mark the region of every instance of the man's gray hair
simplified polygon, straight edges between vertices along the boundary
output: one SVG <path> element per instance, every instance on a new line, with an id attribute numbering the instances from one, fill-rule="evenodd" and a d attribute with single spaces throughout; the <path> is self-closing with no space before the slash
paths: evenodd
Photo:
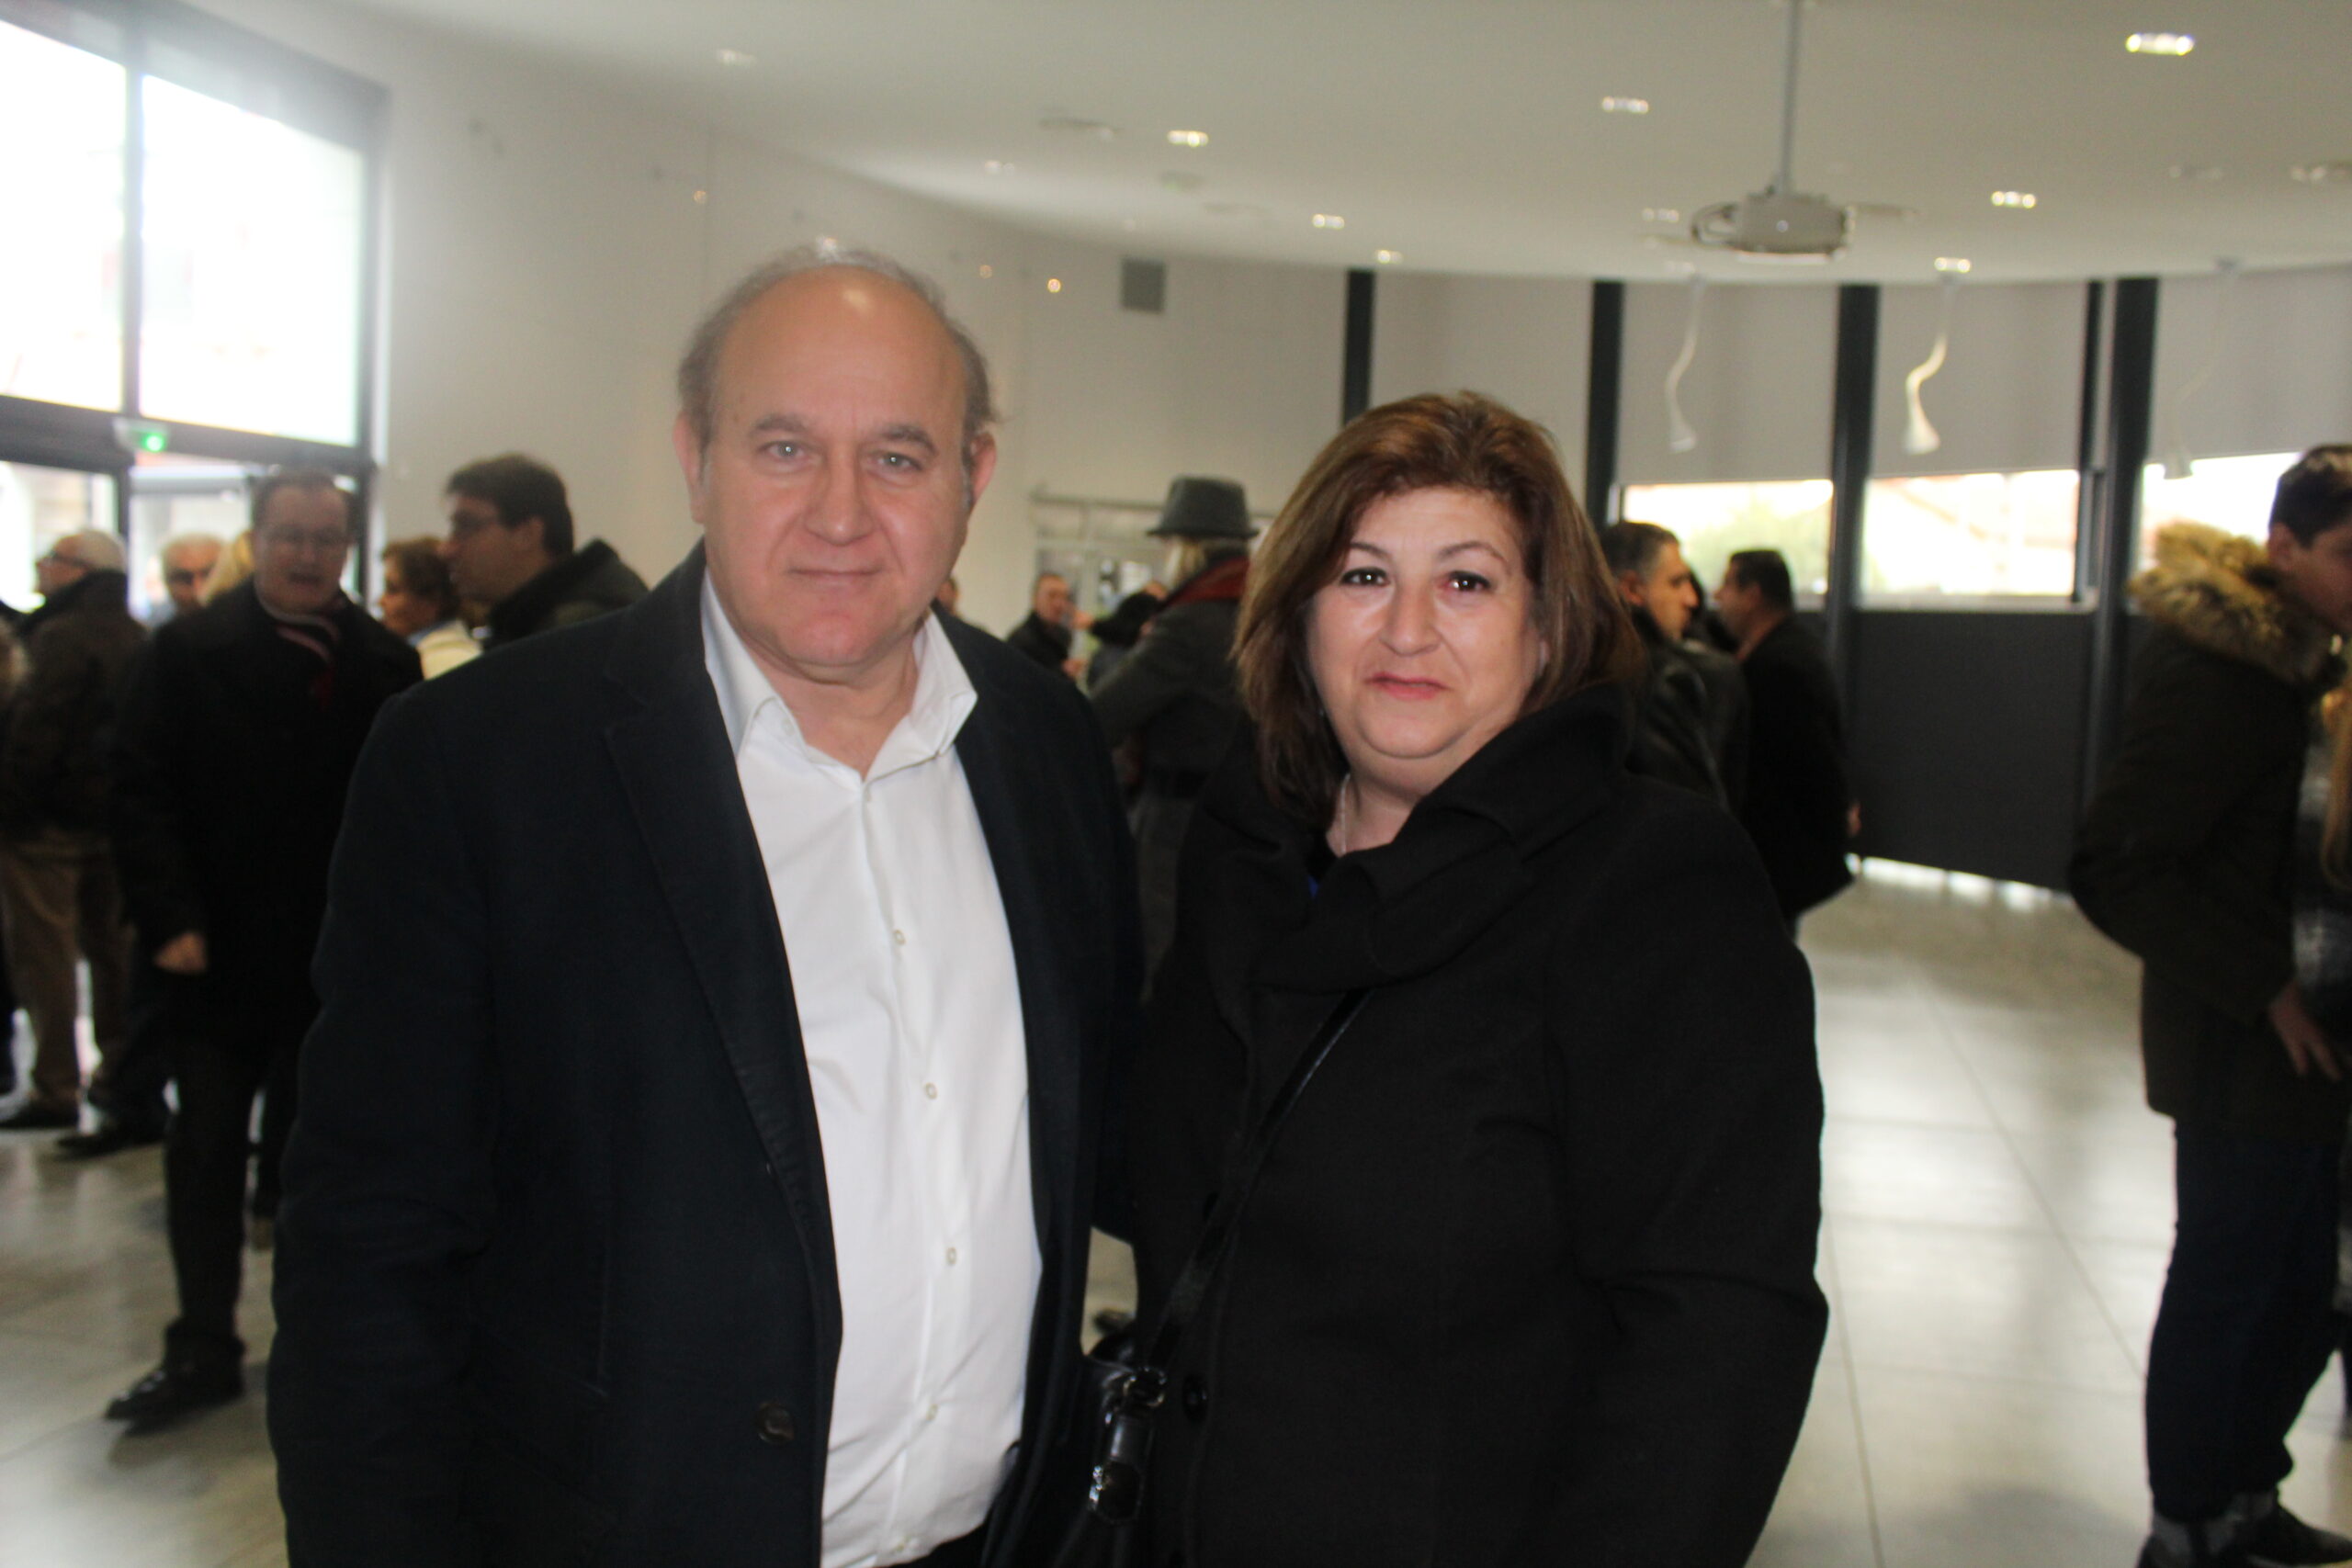
<path id="1" fill-rule="evenodd" d="M 191 530 L 174 534 L 164 539 L 157 550 L 157 560 L 168 561 L 178 553 L 190 548 L 208 548 L 216 552 L 225 551 L 228 544 L 220 536 L 207 531 Z"/>
<path id="2" fill-rule="evenodd" d="M 718 364 L 727 340 L 740 318 L 772 288 L 802 273 L 842 266 L 874 275 L 914 293 L 935 317 L 955 345 L 964 374 L 965 398 L 961 449 L 967 469 L 972 444 L 999 416 L 993 403 L 988 363 L 972 334 L 948 313 L 942 292 L 932 280 L 876 252 L 825 246 L 800 246 L 753 268 L 697 324 L 677 369 L 677 388 L 681 405 L 700 449 L 707 450 L 716 428 Z"/>
<path id="3" fill-rule="evenodd" d="M 1645 579 L 1655 568 L 1659 556 L 1667 546 L 1680 544 L 1677 535 L 1660 525 L 1638 521 L 1623 521 L 1601 531 L 1601 542 L 1606 563 L 1612 575 L 1630 574 Z"/>
<path id="4" fill-rule="evenodd" d="M 84 529 L 56 540 L 51 550 L 62 559 L 74 561 L 89 570 L 119 571 L 124 569 L 125 558 L 121 542 L 114 534 L 96 529 Z"/>

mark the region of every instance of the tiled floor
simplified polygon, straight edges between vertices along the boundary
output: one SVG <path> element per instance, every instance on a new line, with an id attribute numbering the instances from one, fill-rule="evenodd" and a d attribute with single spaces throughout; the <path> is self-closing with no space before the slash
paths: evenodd
<path id="1" fill-rule="evenodd" d="M 1833 1330 L 1801 1448 L 1756 1563 L 1780 1568 L 1998 1568 L 2130 1563 L 2144 1521 L 2137 1391 L 2170 1227 L 2168 1127 L 2142 1106 L 2132 1023 L 2132 964 L 2090 931 L 2063 899 L 1887 865 L 1807 923 L 1804 937 L 1820 988 L 1822 1060 L 1829 1103 L 1822 1275 L 1834 1306 Z M 51 1158 L 46 1136 L 0 1136 L 0 1568 L 258 1568 L 282 1562 L 258 1394 L 169 1434 L 130 1438 L 96 1416 L 105 1400 L 150 1366 L 171 1298 L 162 1238 L 160 1163 L 152 1150 L 78 1168 Z M 2301 1463 L 2288 1497 L 2307 1517 L 2352 1526 L 2352 1446 L 2337 1440 L 2342 1395 L 2331 1371 L 2293 1440 Z M 268 1348 L 266 1256 L 248 1282 L 246 1328 L 257 1365 Z M 1104 1247 L 1096 1273 L 1105 1303 L 1127 1289 L 1124 1258 Z"/>

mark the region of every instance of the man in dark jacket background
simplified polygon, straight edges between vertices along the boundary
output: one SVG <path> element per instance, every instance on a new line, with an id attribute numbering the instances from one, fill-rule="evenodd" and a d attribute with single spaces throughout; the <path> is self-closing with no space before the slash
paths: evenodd
<path id="1" fill-rule="evenodd" d="M 1791 929 L 1802 914 L 1842 890 L 1853 879 L 1845 856 L 1856 809 L 1848 767 L 1838 698 L 1827 658 L 1817 638 L 1795 620 L 1792 581 L 1786 559 L 1777 550 L 1751 549 L 1732 554 L 1714 596 L 1724 623 L 1739 642 L 1738 659 L 1750 700 L 1751 722 L 1747 793 L 1739 816 L 1757 848 Z"/>
<path id="2" fill-rule="evenodd" d="M 0 1128 L 74 1128 L 79 1121 L 82 1084 L 77 1043 L 77 960 L 88 963 L 93 1032 L 99 1054 L 97 1096 L 124 1043 L 128 949 L 112 855 L 105 833 L 109 790 L 102 738 L 113 718 L 121 681 L 145 636 L 129 611 L 122 545 L 111 534 L 87 529 L 58 540 L 35 566 L 45 602 L 20 628 L 29 670 L 6 708 L 5 742 L 0 742 L 0 908 L 6 914 L 7 962 L 36 1039 L 32 1095 Z M 137 1113 L 141 1142 L 161 1136 L 161 1099 Z"/>
<path id="3" fill-rule="evenodd" d="M 1656 525 L 1625 520 L 1602 532 L 1603 550 L 1648 658 L 1647 682 L 1640 696 L 1630 764 L 1634 771 L 1697 793 L 1736 813 L 1744 801 L 1750 716 L 1745 682 L 1736 660 L 1713 648 L 1688 640 L 1689 626 L 1700 605 L 1700 595 L 1675 534 Z"/>
<path id="4" fill-rule="evenodd" d="M 2143 961 L 2142 1028 L 2149 1105 L 2176 1121 L 2177 1238 L 2148 1357 L 2146 1455 L 2155 1517 L 2141 1565 L 2312 1563 L 2352 1558 L 2352 1540 L 2303 1525 L 2277 1503 L 2277 1487 L 2292 1465 L 2284 1439 L 2332 1349 L 2338 1156 L 2348 1106 L 2339 1055 L 2305 1011 L 2294 977 L 2290 906 L 2295 813 L 2315 703 L 2338 671 L 2330 637 L 2352 632 L 2352 446 L 2312 451 L 2280 479 L 2266 546 L 2188 524 L 2157 535 L 2157 564 L 2132 584 L 2151 631 L 2135 663 L 2119 746 L 2079 832 L 2069 882 L 2084 913 Z"/>
<path id="5" fill-rule="evenodd" d="M 1072 600 L 1069 581 L 1058 572 L 1041 572 L 1033 583 L 1033 604 L 1031 613 L 1006 635 L 1005 642 L 1046 669 L 1067 677 L 1074 676 L 1079 667 L 1072 656 L 1074 626 L 1082 623 Z"/>
<path id="6" fill-rule="evenodd" d="M 1130 818 L 1136 840 L 1147 972 L 1156 968 L 1173 934 L 1179 858 L 1196 795 L 1227 750 L 1241 720 L 1231 655 L 1254 530 L 1242 485 L 1228 479 L 1187 476 L 1172 480 L 1161 515 L 1148 536 L 1174 541 L 1168 574 L 1176 583 L 1132 650 L 1091 694 L 1098 719 L 1113 747 L 1135 738 L 1140 750 L 1139 785 Z"/>
<path id="7" fill-rule="evenodd" d="M 573 520 L 563 481 L 554 469 L 528 457 L 512 453 L 470 462 L 452 474 L 446 488 L 450 533 L 442 547 L 460 597 L 486 612 L 482 641 L 490 651 L 546 630 L 583 621 L 635 603 L 647 592 L 643 580 L 602 539 L 576 548 Z"/>
<path id="8" fill-rule="evenodd" d="M 339 586 L 354 536 L 349 497 L 324 472 L 288 469 L 261 479 L 254 493 L 254 575 L 246 582 L 160 629 L 127 682 L 116 745 L 115 841 L 136 938 L 164 976 L 179 1101 L 165 1151 L 166 1216 L 180 1303 L 159 1368 L 109 1406 L 108 1416 L 147 1427 L 242 1393 L 243 1348 L 236 1333 L 252 1109 L 265 1093 L 262 1163 L 253 1199 L 258 1229 L 275 1213 L 277 1156 L 293 1114 L 296 1051 L 318 1008 L 308 972 L 323 915 L 328 868 L 354 764 L 380 706 L 421 676 L 416 652 L 362 613 Z"/>

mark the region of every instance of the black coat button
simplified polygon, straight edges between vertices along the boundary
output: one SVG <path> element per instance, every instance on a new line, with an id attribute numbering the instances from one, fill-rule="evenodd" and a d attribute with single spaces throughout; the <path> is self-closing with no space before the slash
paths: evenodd
<path id="1" fill-rule="evenodd" d="M 1195 1422 L 1203 1421 L 1208 1409 L 1209 1396 L 1204 1382 L 1196 1374 L 1189 1374 L 1183 1379 L 1181 1396 L 1182 1406 L 1187 1417 Z"/>
<path id="2" fill-rule="evenodd" d="M 789 1444 L 795 1438 L 795 1425 L 791 1412 L 780 1403 L 769 1402 L 761 1404 L 756 1412 L 755 1426 L 759 1436 L 763 1441 L 779 1446 Z"/>

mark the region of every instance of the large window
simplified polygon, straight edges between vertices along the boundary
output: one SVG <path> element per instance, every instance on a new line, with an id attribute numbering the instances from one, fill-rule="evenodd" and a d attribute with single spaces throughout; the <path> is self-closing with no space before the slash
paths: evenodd
<path id="1" fill-rule="evenodd" d="M 2154 536 L 2166 524 L 2178 521 L 2199 522 L 2245 537 L 2261 539 L 2267 534 L 2269 514 L 2279 475 L 2299 459 L 2300 453 L 2283 453 L 2196 459 L 2189 464 L 2188 474 L 2170 478 L 2162 465 L 2151 464 L 2143 471 L 2137 552 L 2143 567 L 2153 563 Z"/>
<path id="2" fill-rule="evenodd" d="M 337 446 L 357 446 L 366 166 L 358 151 L 153 76 L 143 83 L 145 157 L 143 246 L 144 283 L 141 361 L 141 412 L 153 418 L 309 439 Z"/>
<path id="3" fill-rule="evenodd" d="M 383 100 L 381 88 L 172 0 L 0 0 L 0 461 L 18 465 L 0 522 L 0 596 L 27 591 L 17 562 L 41 525 L 26 520 L 69 512 L 130 535 L 138 556 L 164 532 L 196 520 L 221 527 L 235 511 L 220 498 L 244 476 L 283 464 L 326 468 L 362 484 L 368 470 L 373 162 Z M 151 459 L 163 453 L 200 461 L 170 473 Z M 78 474 L 70 484 L 26 474 Z"/>
<path id="4" fill-rule="evenodd" d="M 1912 602 L 2020 596 L 2067 598 L 2074 592 L 2080 479 L 2072 468 L 1872 479 L 1865 490 L 1863 592 L 1873 599 Z"/>
<path id="5" fill-rule="evenodd" d="M 1652 523 L 1676 533 L 1695 575 L 1711 589 L 1722 581 L 1724 565 L 1734 552 L 1751 548 L 1776 548 L 1789 560 L 1792 582 L 1800 598 L 1818 597 L 1826 592 L 1831 536 L 1831 504 L 1835 488 L 1827 479 L 1736 483 L 1630 485 L 1623 491 L 1622 514 L 1625 520 Z"/>
<path id="6" fill-rule="evenodd" d="M 116 514 L 116 481 L 113 477 L 23 463 L 0 462 L 0 601 L 21 610 L 37 599 L 34 562 L 62 537 L 88 528 L 112 529 Z"/>
<path id="7" fill-rule="evenodd" d="M 0 231 L 8 237 L 0 243 L 0 395 L 88 408 L 114 410 L 121 401 L 123 188 L 126 74 L 119 63 L 0 21 Z"/>

